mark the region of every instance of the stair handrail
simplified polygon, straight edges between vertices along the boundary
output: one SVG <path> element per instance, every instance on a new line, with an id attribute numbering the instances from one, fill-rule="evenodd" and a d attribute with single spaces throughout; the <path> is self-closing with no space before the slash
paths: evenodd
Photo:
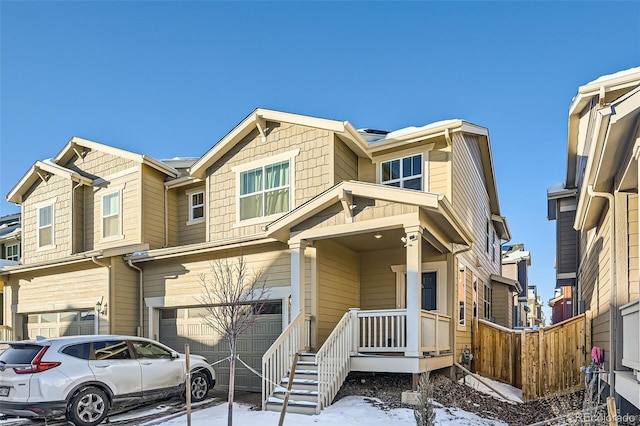
<path id="1" fill-rule="evenodd" d="M 353 347 L 354 337 L 353 323 L 357 324 L 357 309 L 353 309 L 349 312 L 345 313 L 316 354 L 316 361 L 318 373 L 318 398 L 316 408 L 316 414 L 319 414 L 324 407 L 329 406 L 338 392 L 347 375 L 350 371 L 350 357 Z"/>
<path id="2" fill-rule="evenodd" d="M 307 331 L 305 325 L 306 316 L 300 312 L 291 322 L 274 342 L 262 357 L 262 410 L 266 410 L 267 401 L 278 383 L 285 377 L 295 355 L 301 351 L 303 343 L 307 341 Z"/>

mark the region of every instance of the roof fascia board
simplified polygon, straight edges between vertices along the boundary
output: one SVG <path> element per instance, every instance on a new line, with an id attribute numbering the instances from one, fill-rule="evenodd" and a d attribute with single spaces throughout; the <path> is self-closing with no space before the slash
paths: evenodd
<path id="1" fill-rule="evenodd" d="M 199 183 L 203 183 L 206 181 L 192 176 L 184 176 L 164 182 L 164 186 L 168 189 L 171 189 L 189 185 Z"/>
<path id="2" fill-rule="evenodd" d="M 81 175 L 73 171 L 58 165 L 54 166 L 38 160 L 32 166 L 22 178 L 15 185 L 6 196 L 7 201 L 17 204 L 23 204 L 22 196 L 27 189 L 40 179 L 38 172 L 39 170 L 43 170 L 49 173 L 74 181 L 87 185 L 92 185 L 92 180 Z"/>

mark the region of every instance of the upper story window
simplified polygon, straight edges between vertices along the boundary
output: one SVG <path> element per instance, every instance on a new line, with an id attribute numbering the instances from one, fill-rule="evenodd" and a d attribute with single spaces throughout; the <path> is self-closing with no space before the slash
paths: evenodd
<path id="1" fill-rule="evenodd" d="M 12 245 L 7 245 L 6 248 L 6 254 L 5 256 L 6 260 L 17 261 L 19 261 L 20 254 L 19 253 L 19 244 L 14 244 Z"/>
<path id="2" fill-rule="evenodd" d="M 200 222 L 204 217 L 204 191 L 194 192 L 188 193 L 189 201 L 189 222 Z"/>
<path id="3" fill-rule="evenodd" d="M 398 159 L 394 159 L 387 161 L 381 162 L 381 183 L 385 185 L 399 187 L 408 189 L 423 190 L 423 157 L 421 153 L 416 155 L 409 156 Z"/>
<path id="4" fill-rule="evenodd" d="M 42 248 L 54 246 L 54 206 L 53 202 L 47 205 L 44 205 L 38 209 L 38 248 Z"/>
<path id="5" fill-rule="evenodd" d="M 120 236 L 122 235 L 121 216 L 121 191 L 111 193 L 107 194 L 102 197 L 102 237 L 105 238 Z"/>
<path id="6" fill-rule="evenodd" d="M 245 171 L 240 173 L 240 197 L 239 202 L 240 220 L 269 216 L 274 214 L 287 212 L 290 208 L 290 165 L 288 160 Z"/>

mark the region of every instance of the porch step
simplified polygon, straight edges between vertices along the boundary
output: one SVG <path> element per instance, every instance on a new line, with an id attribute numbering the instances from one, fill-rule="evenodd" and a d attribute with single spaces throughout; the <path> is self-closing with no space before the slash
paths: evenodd
<path id="1" fill-rule="evenodd" d="M 318 399 L 318 394 L 317 390 L 308 390 L 292 389 L 290 392 L 290 400 L 316 402 Z M 278 387 L 273 393 L 273 397 L 278 398 L 284 400 L 286 393 L 286 389 Z"/>
<path id="2" fill-rule="evenodd" d="M 292 389 L 300 390 L 304 390 L 317 391 L 318 387 L 318 381 L 315 379 L 298 378 L 294 376 L 292 384 Z M 286 389 L 288 387 L 289 379 L 287 376 L 287 378 L 283 378 L 281 382 L 281 386 Z"/>
<path id="3" fill-rule="evenodd" d="M 300 366 L 300 364 L 299 363 L 297 367 L 305 367 L 304 369 L 300 368 L 296 368 L 295 372 L 294 373 L 294 378 L 297 379 L 305 379 L 317 381 L 318 375 L 317 367 L 316 369 L 307 369 L 306 366 Z"/>
<path id="4" fill-rule="evenodd" d="M 316 414 L 317 403 L 309 401 L 303 400 L 297 400 L 291 399 L 291 395 L 287 403 L 286 412 L 288 413 L 292 413 L 312 415 Z M 266 406 L 267 410 L 272 411 L 281 412 L 284 400 L 274 396 L 268 398 Z"/>

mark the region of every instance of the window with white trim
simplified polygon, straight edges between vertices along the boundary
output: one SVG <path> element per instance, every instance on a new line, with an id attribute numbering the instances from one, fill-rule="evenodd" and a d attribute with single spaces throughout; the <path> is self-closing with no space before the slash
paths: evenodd
<path id="1" fill-rule="evenodd" d="M 484 284 L 484 318 L 490 320 L 491 320 L 491 288 L 488 284 Z"/>
<path id="2" fill-rule="evenodd" d="M 54 245 L 54 203 L 38 208 L 38 248 L 50 247 Z"/>
<path id="3" fill-rule="evenodd" d="M 122 235 L 121 216 L 121 192 L 119 191 L 107 194 L 102 197 L 102 237 L 105 238 L 114 237 Z"/>
<path id="4" fill-rule="evenodd" d="M 240 172 L 239 181 L 239 221 L 288 212 L 290 208 L 290 160 L 285 160 Z"/>
<path id="5" fill-rule="evenodd" d="M 5 259 L 8 260 L 15 261 L 19 261 L 20 254 L 19 253 L 19 244 L 14 244 L 10 245 L 7 245 L 6 248 Z"/>
<path id="6" fill-rule="evenodd" d="M 404 188 L 408 189 L 423 190 L 423 158 L 422 154 L 414 155 L 382 162 L 381 165 L 381 183 L 384 185 Z"/>
<path id="7" fill-rule="evenodd" d="M 199 191 L 188 194 L 189 198 L 189 221 L 197 221 L 204 218 L 204 191 Z"/>
<path id="8" fill-rule="evenodd" d="M 466 270 L 464 266 L 460 266 L 459 272 L 458 287 L 459 311 L 459 320 L 458 324 L 461 326 L 466 326 Z"/>

